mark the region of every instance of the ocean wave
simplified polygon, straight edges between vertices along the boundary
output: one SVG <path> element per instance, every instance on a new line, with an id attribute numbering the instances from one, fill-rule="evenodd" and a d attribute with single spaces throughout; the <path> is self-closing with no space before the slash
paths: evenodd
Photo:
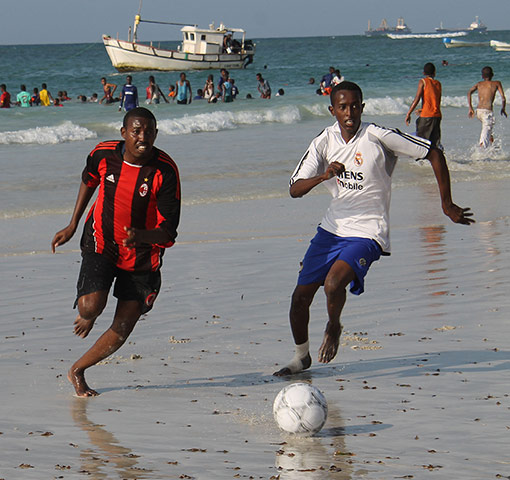
<path id="1" fill-rule="evenodd" d="M 0 139 L 0 144 L 35 144 L 44 145 L 57 144 L 94 138 L 98 137 L 96 133 L 78 125 L 73 124 L 71 121 L 66 121 L 60 125 L 54 126 L 37 127 L 24 130 L 1 132 Z"/>
<path id="2" fill-rule="evenodd" d="M 404 114 L 408 111 L 408 107 L 406 104 L 406 100 L 400 97 L 390 97 L 388 96 L 383 98 L 369 98 L 365 100 L 365 107 L 363 111 L 365 115 L 383 115 L 400 114 Z"/>
<path id="3" fill-rule="evenodd" d="M 184 116 L 175 118 L 158 118 L 158 129 L 160 134 L 163 133 L 169 135 L 182 135 L 205 132 L 216 132 L 235 129 L 237 127 L 243 125 L 255 125 L 267 123 L 274 123 L 291 124 L 299 122 L 302 118 L 300 110 L 297 106 L 286 106 L 284 107 L 252 110 L 230 111 L 225 110 Z M 116 129 L 121 128 L 121 122 L 113 122 L 108 125 L 109 128 Z"/>

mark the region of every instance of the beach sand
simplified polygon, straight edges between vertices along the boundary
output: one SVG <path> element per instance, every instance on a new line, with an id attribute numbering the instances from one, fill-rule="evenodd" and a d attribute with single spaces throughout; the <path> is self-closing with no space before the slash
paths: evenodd
<path id="1" fill-rule="evenodd" d="M 509 436 L 510 335 L 508 273 L 510 266 L 510 248 L 508 195 L 510 181 L 454 183 L 454 201 L 474 209 L 477 223 L 469 227 L 454 225 L 441 212 L 435 185 L 394 189 L 392 203 L 392 256 L 373 265 L 362 297 L 349 296 L 343 317 L 344 331 L 340 353 L 330 365 L 313 364 L 310 370 L 291 379 L 271 376 L 294 355 L 287 315 L 299 263 L 330 199 L 325 195 L 313 195 L 297 200 L 285 198 L 184 207 L 179 242 L 165 254 L 162 291 L 152 312 L 141 320 L 125 346 L 109 359 L 88 371 L 87 380 L 101 395 L 87 400 L 75 397 L 66 377 L 67 369 L 110 324 L 114 305 L 113 298 L 86 341 L 73 336 L 75 282 L 79 268 L 78 237 L 52 256 L 48 247 L 53 233 L 68 222 L 67 215 L 11 222 L 13 249 L 2 256 L 0 346 L 1 402 L 0 439 L 0 479 L 270 479 L 391 479 L 395 478 L 474 479 L 510 478 Z M 279 389 L 294 381 L 310 381 L 326 395 L 330 414 L 323 430 L 314 438 L 291 438 L 280 433 L 272 417 L 272 403 Z M 325 324 L 324 296 L 320 290 L 312 308 L 310 331 L 311 352 L 315 358 Z"/>

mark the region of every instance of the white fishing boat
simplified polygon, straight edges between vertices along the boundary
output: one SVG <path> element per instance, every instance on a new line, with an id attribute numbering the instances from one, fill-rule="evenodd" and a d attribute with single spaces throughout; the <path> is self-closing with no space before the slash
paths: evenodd
<path id="1" fill-rule="evenodd" d="M 501 41 L 491 40 L 490 45 L 494 50 L 499 51 L 506 51 L 510 52 L 510 43 Z"/>
<path id="2" fill-rule="evenodd" d="M 193 25 L 141 19 L 140 10 L 135 19 L 132 36 L 130 27 L 127 41 L 113 38 L 108 35 L 103 35 L 103 42 L 112 64 L 119 72 L 149 70 L 172 71 L 217 69 L 241 69 L 252 63 L 255 52 L 255 44 L 250 40 L 245 40 L 245 30 L 238 28 L 228 28 L 221 23 L 216 29 L 213 23 L 206 30 Z M 176 50 L 165 49 L 155 45 L 151 42 L 147 44 L 139 43 L 137 37 L 138 27 L 141 22 L 182 26 L 183 40 Z"/>
<path id="3" fill-rule="evenodd" d="M 456 40 L 449 37 L 445 37 L 444 39 L 443 37 L 443 43 L 446 48 L 472 47 L 486 47 L 490 46 L 490 42 L 489 41 L 477 42 L 472 42 L 461 40 Z"/>

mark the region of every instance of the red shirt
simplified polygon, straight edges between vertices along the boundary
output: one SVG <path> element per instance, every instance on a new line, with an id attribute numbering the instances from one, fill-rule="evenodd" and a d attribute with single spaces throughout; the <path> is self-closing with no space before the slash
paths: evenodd
<path id="1" fill-rule="evenodd" d="M 0 97 L 1 108 L 10 108 L 10 101 L 11 97 L 9 93 L 7 92 L 3 92 Z"/>
<path id="2" fill-rule="evenodd" d="M 96 252 L 106 256 L 121 269 L 132 271 L 154 271 L 160 268 L 164 249 L 173 245 L 176 237 L 180 214 L 180 183 L 178 169 L 173 160 L 164 152 L 154 147 L 152 159 L 145 165 L 139 166 L 126 163 L 123 158 L 124 141 L 110 141 L 99 143 L 87 158 L 87 164 L 82 173 L 82 181 L 89 187 L 99 187 L 98 196 L 88 215 L 81 241 L 82 252 Z M 142 245 L 129 249 L 123 246 L 122 242 L 126 237 L 125 226 L 140 229 L 151 229 L 160 228 L 169 233 L 171 240 L 164 245 Z"/>

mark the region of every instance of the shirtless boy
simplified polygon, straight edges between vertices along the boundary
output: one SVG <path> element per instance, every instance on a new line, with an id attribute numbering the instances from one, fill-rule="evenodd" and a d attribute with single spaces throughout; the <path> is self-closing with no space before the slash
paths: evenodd
<path id="1" fill-rule="evenodd" d="M 108 104 L 114 102 L 114 100 L 113 96 L 115 91 L 117 87 L 117 85 L 112 83 L 107 82 L 107 79 L 104 77 L 101 78 L 101 83 L 103 87 L 104 94 L 103 96 L 99 101 L 100 104 L 104 102 Z"/>
<path id="2" fill-rule="evenodd" d="M 493 105 L 496 93 L 499 92 L 502 100 L 502 107 L 500 113 L 507 118 L 506 107 L 506 99 L 501 82 L 492 80 L 494 74 L 491 66 L 487 66 L 482 69 L 482 80 L 473 86 L 468 92 L 469 118 L 473 118 L 475 114 L 472 104 L 472 95 L 476 90 L 478 93 L 478 103 L 476 111 L 476 116 L 482 122 L 482 128 L 479 143 L 481 147 L 486 148 L 492 144 L 494 140 L 492 133 L 495 122 L 493 111 Z"/>
<path id="3" fill-rule="evenodd" d="M 305 255 L 302 268 L 292 297 L 289 317 L 295 345 L 295 356 L 287 365 L 273 374 L 277 376 L 290 375 L 309 368 L 312 362 L 309 352 L 308 326 L 310 318 L 309 308 L 319 287 L 323 286 L 326 295 L 328 319 L 322 344 L 319 349 L 318 360 L 322 363 L 330 363 L 337 354 L 342 327 L 340 317 L 346 298 L 346 287 L 350 284 L 350 292 L 358 295 L 364 292 L 364 278 L 372 262 L 389 253 L 389 208 L 391 189 L 391 175 L 399 155 L 429 160 L 438 184 L 443 212 L 454 222 L 468 225 L 472 222 L 470 208 L 461 208 L 452 202 L 449 173 L 443 151 L 431 146 L 430 141 L 360 121 L 363 109 L 362 92 L 359 85 L 345 81 L 332 88 L 330 111 L 337 121 L 314 139 L 292 175 L 290 182 L 290 195 L 295 198 L 304 196 L 322 182 L 332 195 L 333 199 Z"/>
<path id="4" fill-rule="evenodd" d="M 78 396 L 85 397 L 99 395 L 85 382 L 85 370 L 111 355 L 123 345 L 141 316 L 152 308 L 161 284 L 160 268 L 164 249 L 172 246 L 176 238 L 180 212 L 180 186 L 177 166 L 167 154 L 153 146 L 157 135 L 156 119 L 148 109 L 137 107 L 126 113 L 121 130 L 122 141 L 108 141 L 98 144 L 88 156 L 72 217 L 68 226 L 55 234 L 51 244 L 52 250 L 71 239 L 87 206 L 98 186 L 99 193 L 88 215 L 81 240 L 82 262 L 77 288 L 78 315 L 74 323 L 74 333 L 81 338 L 87 337 L 95 322 L 106 306 L 109 291 L 115 279 L 114 295 L 118 300 L 112 324 L 86 353 L 73 364 L 68 372 L 68 379 L 73 385 Z"/>

